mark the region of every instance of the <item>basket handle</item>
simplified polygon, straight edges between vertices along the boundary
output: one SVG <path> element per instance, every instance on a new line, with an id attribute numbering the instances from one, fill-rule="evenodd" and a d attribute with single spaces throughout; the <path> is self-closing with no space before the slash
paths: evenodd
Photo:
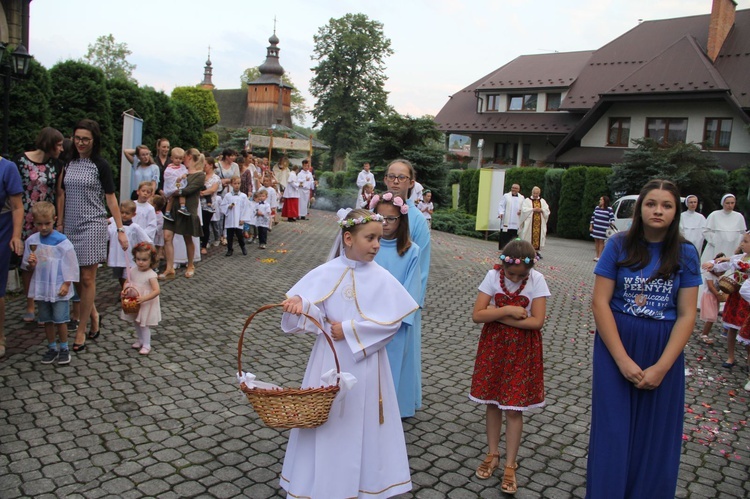
<path id="1" fill-rule="evenodd" d="M 255 316 L 259 313 L 269 309 L 284 306 L 280 303 L 278 304 L 270 304 L 261 307 L 252 314 L 246 319 L 245 323 L 238 342 L 238 354 L 237 358 L 238 366 L 238 373 L 242 373 L 241 357 L 242 353 L 244 336 L 247 329 Z M 341 372 L 339 361 L 336 352 L 335 348 L 331 339 L 319 322 L 311 316 L 301 311 L 300 315 L 304 315 L 308 319 L 317 327 L 321 330 L 322 334 L 333 352 L 334 356 L 334 360 L 336 365 L 337 373 L 340 374 Z M 336 385 L 341 381 L 337 378 Z"/>

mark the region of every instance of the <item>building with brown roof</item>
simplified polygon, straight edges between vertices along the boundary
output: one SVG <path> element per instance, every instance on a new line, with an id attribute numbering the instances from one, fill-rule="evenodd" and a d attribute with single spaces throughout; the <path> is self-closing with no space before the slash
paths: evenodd
<path id="1" fill-rule="evenodd" d="M 441 131 L 471 136 L 472 156 L 478 157 L 477 143 L 484 138 L 483 162 L 519 165 L 537 163 L 607 165 L 621 161 L 626 150 L 633 147 L 633 139 L 648 137 L 664 142 L 681 141 L 699 143 L 728 170 L 750 163 L 750 77 L 750 10 L 737 11 L 734 0 L 713 0 L 712 13 L 707 15 L 644 22 L 596 51 L 521 56 L 455 94 L 437 115 L 436 120 Z"/>

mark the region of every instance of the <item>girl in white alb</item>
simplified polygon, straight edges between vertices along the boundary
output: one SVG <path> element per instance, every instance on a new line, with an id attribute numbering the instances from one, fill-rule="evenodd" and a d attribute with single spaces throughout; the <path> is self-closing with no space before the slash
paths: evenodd
<path id="1" fill-rule="evenodd" d="M 383 232 L 382 216 L 363 210 L 354 210 L 338 223 L 342 226 L 343 254 L 312 270 L 288 291 L 281 328 L 288 333 L 310 332 L 318 335 L 310 356 L 302 387 L 320 386 L 322 376 L 335 369 L 332 350 L 321 333 L 304 315 L 294 315 L 304 312 L 319 320 L 333 340 L 342 371 L 355 376 L 356 382 L 345 394 L 339 393 L 333 403 L 327 422 L 314 429 L 291 429 L 280 480 L 289 497 L 305 497 L 313 499 L 350 498 L 385 498 L 408 492 L 412 486 L 401 418 L 387 354 L 384 347 L 398 330 L 402 319 L 415 311 L 419 306 L 394 277 L 373 261 Z"/>

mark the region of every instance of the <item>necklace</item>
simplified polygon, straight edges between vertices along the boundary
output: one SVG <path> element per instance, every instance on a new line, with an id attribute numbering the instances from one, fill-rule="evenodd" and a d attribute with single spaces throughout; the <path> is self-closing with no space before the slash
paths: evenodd
<path id="1" fill-rule="evenodd" d="M 642 307 L 647 304 L 647 297 L 645 294 L 645 289 L 644 282 L 650 281 L 650 277 L 644 281 L 643 276 L 643 269 L 641 269 L 640 272 L 639 293 L 635 296 L 634 301 L 637 306 Z M 655 269 L 659 269 L 658 268 L 661 258 L 658 259 Z"/>

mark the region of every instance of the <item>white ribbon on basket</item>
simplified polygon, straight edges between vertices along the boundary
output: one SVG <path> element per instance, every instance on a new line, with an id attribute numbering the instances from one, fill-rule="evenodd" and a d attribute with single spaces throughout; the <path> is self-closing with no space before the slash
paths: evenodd
<path id="1" fill-rule="evenodd" d="M 340 390 L 338 395 L 343 399 L 345 395 L 357 382 L 357 378 L 350 373 L 343 372 L 338 374 L 335 367 L 322 375 L 320 379 L 322 387 L 336 384 L 337 377 L 340 381 Z M 256 380 L 256 375 L 244 372 L 240 373 L 236 373 L 236 377 L 239 384 L 245 383 L 248 388 L 271 389 L 282 389 L 279 386 L 269 383 Z"/>

